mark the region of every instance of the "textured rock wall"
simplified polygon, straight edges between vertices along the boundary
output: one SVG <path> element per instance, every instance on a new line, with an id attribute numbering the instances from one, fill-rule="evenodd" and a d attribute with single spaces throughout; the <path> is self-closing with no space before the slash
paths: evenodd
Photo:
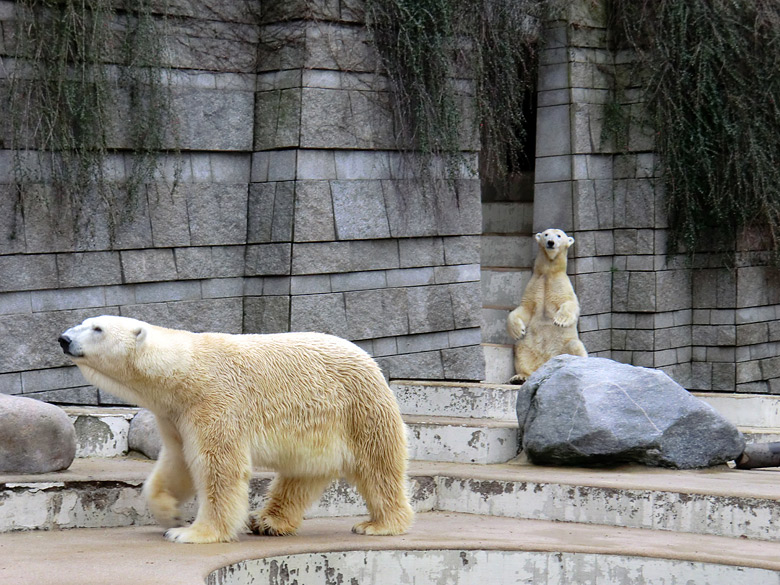
<path id="1" fill-rule="evenodd" d="M 566 20 L 549 25 L 540 75 L 534 230 L 556 226 L 572 232 L 577 241 L 571 266 L 574 284 L 582 304 L 581 337 L 591 354 L 641 366 L 660 368 L 688 389 L 780 393 L 780 286 L 780 272 L 769 266 L 767 255 L 756 248 L 748 233 L 740 240 L 736 270 L 719 268 L 719 254 L 699 255 L 692 269 L 681 256 L 666 256 L 667 226 L 658 157 L 654 152 L 653 130 L 643 121 L 640 84 L 641 77 L 630 53 L 607 50 L 604 3 L 576 2 L 567 7 Z M 617 144 L 609 133 L 604 134 L 604 105 L 617 96 L 629 128 L 623 144 Z"/>
<path id="2" fill-rule="evenodd" d="M 320 330 L 351 338 L 378 358 L 387 376 L 441 379 L 481 379 L 484 367 L 480 344 L 479 238 L 481 223 L 478 180 L 465 171 L 454 189 L 421 181 L 414 164 L 396 149 L 395 130 L 383 77 L 375 75 L 376 56 L 368 42 L 359 2 L 305 2 L 272 3 L 213 1 L 171 3 L 167 45 L 180 155 L 165 158 L 156 183 L 146 186 L 133 212 L 110 238 L 105 204 L 97 198 L 88 201 L 86 217 L 60 205 L 55 209 L 41 205 L 36 190 L 50 188 L 45 182 L 26 189 L 16 198 L 9 128 L 4 123 L 0 159 L 0 378 L 0 392 L 80 404 L 113 403 L 114 399 L 86 385 L 60 352 L 55 341 L 60 331 L 92 314 L 117 313 L 172 327 L 240 333 Z M 0 1 L 4 61 L 11 64 L 15 3 Z M 118 96 L 116 129 L 109 144 L 121 150 L 129 145 L 122 124 L 128 109 L 126 97 Z M 123 180 L 129 160 L 119 153 L 107 162 L 112 178 Z M 0 85 L 6 93 L 9 80 L 2 76 Z M 86 227 L 76 237 L 73 223 Z M 463 148 L 477 151 L 472 139 Z"/>

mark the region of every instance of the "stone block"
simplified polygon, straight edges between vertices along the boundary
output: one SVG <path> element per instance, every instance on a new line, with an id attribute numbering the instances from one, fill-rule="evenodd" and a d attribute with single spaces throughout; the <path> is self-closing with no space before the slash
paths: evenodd
<path id="1" fill-rule="evenodd" d="M 536 157 L 567 155 L 572 153 L 570 122 L 570 108 L 568 104 L 542 107 L 537 109 L 537 126 Z M 540 66 L 540 84 L 545 74 L 545 68 Z M 553 66 L 557 69 L 561 68 L 565 70 L 565 66 Z M 539 90 L 548 89 L 540 85 Z"/>
<path id="2" fill-rule="evenodd" d="M 305 67 L 309 69 L 318 69 L 371 72 L 376 71 L 379 66 L 377 54 L 370 39 L 369 31 L 364 27 L 348 26 L 338 23 L 309 22 L 306 26 L 306 52 Z"/>
<path id="3" fill-rule="evenodd" d="M 435 194 L 420 185 L 417 181 L 402 180 L 382 181 L 386 210 L 386 214 L 392 236 L 396 238 L 427 236 L 437 235 L 440 231 L 436 221 L 436 207 Z"/>
<path id="4" fill-rule="evenodd" d="M 396 338 L 397 342 L 398 353 L 413 353 L 443 349 L 448 347 L 449 337 L 447 332 L 440 332 L 436 333 L 428 333 L 424 334 L 408 335 Z"/>
<path id="5" fill-rule="evenodd" d="M 269 91 L 261 91 L 256 94 L 254 116 L 255 125 L 254 150 L 267 150 L 282 148 L 298 147 L 300 143 L 301 123 L 301 112 L 302 88 L 292 88 Z"/>
<path id="6" fill-rule="evenodd" d="M 230 185 L 198 185 L 197 189 L 193 187 L 188 191 L 187 202 L 189 220 L 190 236 L 192 245 L 214 245 L 241 244 L 246 242 L 247 226 L 247 202 L 248 194 L 246 184 Z"/>
<path id="7" fill-rule="evenodd" d="M 187 112 L 187 115 L 178 116 L 178 148 L 189 150 L 251 151 L 253 143 L 253 125 L 246 122 L 253 119 L 255 92 L 247 91 L 231 91 L 172 87 L 172 109 L 176 112 Z M 202 61 L 197 68 L 203 69 Z"/>
<path id="8" fill-rule="evenodd" d="M 135 296 L 137 303 L 141 304 L 172 301 L 196 300 L 201 298 L 201 286 L 199 282 L 193 282 L 170 281 L 165 282 L 142 284 L 137 286 Z"/>
<path id="9" fill-rule="evenodd" d="M 11 291 L 22 291 L 57 288 L 58 284 L 56 261 L 55 254 L 40 254 L 38 255 L 24 255 L 0 256 L 0 274 L 4 275 L 0 281 L 0 292 Z"/>
<path id="10" fill-rule="evenodd" d="M 12 184 L 0 184 L 0 254 L 17 254 L 25 251 L 25 228 L 21 202 Z M 12 179 L 10 171 L 7 180 Z"/>
<path id="11" fill-rule="evenodd" d="M 0 374 L 0 394 L 14 395 L 22 393 L 21 373 L 15 372 L 14 373 Z"/>
<path id="12" fill-rule="evenodd" d="M 566 231 L 572 231 L 574 227 L 573 218 L 572 183 L 567 181 L 552 183 L 540 183 L 535 185 L 533 231 L 539 232 L 552 227 Z"/>
<path id="13" fill-rule="evenodd" d="M 381 181 L 331 181 L 331 189 L 337 238 L 341 240 L 390 238 L 390 232 Z"/>
<path id="14" fill-rule="evenodd" d="M 121 308 L 122 315 L 139 319 L 153 324 L 171 328 L 200 332 L 207 331 L 229 333 L 241 333 L 243 317 L 242 304 L 242 298 L 220 298 L 214 299 L 131 305 Z"/>
<path id="15" fill-rule="evenodd" d="M 337 180 L 351 180 L 374 179 L 384 180 L 393 178 L 391 161 L 387 152 L 364 150 L 337 150 L 334 154 L 334 160 Z"/>
<path id="16" fill-rule="evenodd" d="M 203 299 L 213 298 L 240 297 L 244 295 L 244 279 L 240 277 L 232 278 L 216 278 L 203 280 L 200 284 L 201 286 L 201 294 Z"/>
<path id="17" fill-rule="evenodd" d="M 686 270 L 668 270 L 656 272 L 656 310 L 661 311 L 668 311 L 681 310 L 692 306 L 692 295 L 691 272 Z"/>
<path id="18" fill-rule="evenodd" d="M 32 291 L 31 296 L 33 312 L 57 311 L 61 310 L 76 309 L 96 307 L 103 307 L 105 303 L 104 290 L 99 287 L 90 287 L 92 288 L 69 289 L 38 291 Z"/>
<path id="19" fill-rule="evenodd" d="M 359 241 L 341 242 L 297 243 L 292 249 L 292 274 L 298 274 L 339 273 L 353 271 L 391 269 L 399 267 L 398 244 L 395 240 L 357 240 Z"/>
<path id="20" fill-rule="evenodd" d="M 275 333 L 290 331 L 290 299 L 286 296 L 265 296 L 263 297 L 243 297 L 243 333 Z"/>
<path id="21" fill-rule="evenodd" d="M 780 302 L 780 269 L 764 266 L 749 266 L 737 268 L 737 307 L 746 307 L 777 304 Z"/>
<path id="22" fill-rule="evenodd" d="M 350 272 L 330 275 L 329 279 L 333 292 L 337 292 L 361 290 L 374 289 L 399 286 L 396 284 L 390 285 L 388 282 L 387 272 L 393 271 L 367 271 L 363 272 Z"/>
<path id="23" fill-rule="evenodd" d="M 410 333 L 419 333 L 435 331 L 447 331 L 455 328 L 454 312 L 455 308 L 455 303 L 451 296 L 449 286 L 426 286 L 407 289 L 408 305 L 408 325 Z M 477 295 L 480 289 L 477 285 Z"/>
<path id="24" fill-rule="evenodd" d="M 480 236 L 452 236 L 442 238 L 444 249 L 444 257 L 446 265 L 469 264 L 478 264 L 480 261 Z"/>
<path id="25" fill-rule="evenodd" d="M 292 241 L 294 204 L 295 198 L 295 183 L 286 181 L 269 183 L 251 184 L 249 188 L 247 225 L 248 231 L 247 239 L 251 243 L 288 242 Z"/>
<path id="26" fill-rule="evenodd" d="M 345 300 L 345 295 L 341 293 L 332 294 L 299 295 L 290 297 L 290 331 L 316 331 L 333 334 L 342 337 L 349 338 Z"/>
<path id="27" fill-rule="evenodd" d="M 556 155 L 558 156 L 537 157 L 535 163 L 535 179 L 537 183 L 544 183 L 560 181 L 568 181 L 572 179 L 572 157 L 569 155 Z"/>
<path id="28" fill-rule="evenodd" d="M 478 381 L 484 379 L 485 373 L 485 357 L 481 345 L 467 346 L 441 350 L 442 362 L 446 379 L 455 380 L 469 380 Z"/>
<path id="29" fill-rule="evenodd" d="M 386 376 L 391 379 L 444 379 L 444 370 L 440 351 L 431 351 L 411 354 L 402 354 L 393 356 L 377 357 L 377 361 Z"/>
<path id="30" fill-rule="evenodd" d="M 85 386 L 77 388 L 56 389 L 32 393 L 22 395 L 34 399 L 55 404 L 97 406 L 99 402 L 97 389 L 91 386 Z"/>
<path id="31" fill-rule="evenodd" d="M 66 254 L 56 254 L 56 263 L 60 287 L 66 288 L 121 284 L 122 280 L 119 252 L 73 252 Z"/>
<path id="32" fill-rule="evenodd" d="M 32 313 L 31 292 L 10 292 L 8 293 L 0 293 L 0 315 L 19 313 Z"/>
<path id="33" fill-rule="evenodd" d="M 311 150 L 307 149 L 298 151 L 297 162 L 297 179 L 302 180 L 332 180 L 337 178 L 335 154 L 334 150 Z"/>
<path id="34" fill-rule="evenodd" d="M 245 276 L 270 276 L 289 275 L 291 272 L 291 267 L 292 245 L 288 243 L 274 243 L 270 244 L 260 244 L 247 246 L 246 255 Z"/>
<path id="35" fill-rule="evenodd" d="M 353 91 L 337 89 L 303 88 L 302 93 L 300 142 L 301 147 L 306 148 L 375 149 L 392 149 L 396 146 L 392 112 L 388 92 Z"/>
<path id="36" fill-rule="evenodd" d="M 418 332 L 413 329 L 411 314 L 413 310 L 413 299 L 409 293 L 415 289 L 379 289 L 344 293 L 349 339 L 364 339 L 402 335 Z"/>
<path id="37" fill-rule="evenodd" d="M 435 267 L 434 272 L 435 284 L 441 284 L 461 282 L 479 281 L 481 276 L 480 264 L 467 264 L 469 265 L 451 266 Z"/>
<path id="38" fill-rule="evenodd" d="M 559 62 L 551 64 L 544 64 L 539 67 L 538 82 L 537 88 L 539 92 L 561 89 L 565 89 L 569 88 L 569 75 L 568 62 Z"/>
<path id="39" fill-rule="evenodd" d="M 480 326 L 480 312 L 482 305 L 481 288 L 480 281 L 475 282 L 470 282 L 447 285 L 452 305 L 452 313 L 455 329 L 462 329 Z"/>
<path id="40" fill-rule="evenodd" d="M 104 287 L 106 302 L 106 306 L 110 307 L 135 303 L 135 291 L 136 285 L 121 285 L 119 286 L 110 286 Z"/>
<path id="41" fill-rule="evenodd" d="M 174 251 L 176 264 L 176 278 L 185 280 L 195 279 L 226 278 L 244 276 L 244 260 L 245 250 L 243 246 L 206 246 L 199 247 L 176 248 Z M 171 274 L 168 278 L 175 278 Z"/>
<path id="42" fill-rule="evenodd" d="M 385 271 L 386 281 L 386 286 L 391 287 L 407 287 L 434 284 L 434 268 L 430 267 L 414 268 L 390 270 Z"/>
<path id="43" fill-rule="evenodd" d="M 760 362 L 757 360 L 753 361 L 736 363 L 736 383 L 744 383 L 756 381 L 765 379 L 762 374 Z"/>
<path id="44" fill-rule="evenodd" d="M 294 233 L 295 242 L 306 242 L 331 241 L 336 238 L 333 205 L 330 187 L 330 183 L 326 181 L 298 181 L 296 185 Z"/>
<path id="45" fill-rule="evenodd" d="M 331 286 L 331 279 L 330 275 L 325 274 L 323 275 L 294 276 L 290 278 L 290 294 L 294 295 L 326 293 L 334 292 Z"/>
<path id="46" fill-rule="evenodd" d="M 656 278 L 654 273 L 650 272 L 631 272 L 629 279 L 627 301 L 627 310 L 634 312 L 654 312 L 656 309 L 657 296 L 656 298 Z"/>
<path id="47" fill-rule="evenodd" d="M 579 274 L 574 277 L 575 291 L 579 300 L 582 314 L 593 314 L 610 311 L 612 308 L 611 304 L 612 276 L 612 272 L 595 272 L 593 273 Z"/>
<path id="48" fill-rule="evenodd" d="M 147 249 L 143 250 L 127 250 L 120 253 L 123 274 L 125 282 L 130 283 L 158 281 L 166 281 L 176 274 L 176 268 L 173 250 L 169 249 Z"/>
<path id="49" fill-rule="evenodd" d="M 297 150 L 276 150 L 268 152 L 267 171 L 266 179 L 262 179 L 262 163 L 258 162 L 261 166 L 257 175 L 253 177 L 254 180 L 262 182 L 262 180 L 273 181 L 290 181 L 296 179 L 297 163 Z"/>

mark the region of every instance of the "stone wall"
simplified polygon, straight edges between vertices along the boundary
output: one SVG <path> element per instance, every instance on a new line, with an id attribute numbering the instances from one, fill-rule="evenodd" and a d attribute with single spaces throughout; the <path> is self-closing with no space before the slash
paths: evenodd
<path id="1" fill-rule="evenodd" d="M 398 152 L 387 93 L 363 24 L 359 2 L 291 2 L 263 12 L 261 3 L 214 0 L 172 4 L 166 43 L 172 66 L 172 93 L 178 118 L 180 156 L 164 158 L 156 183 L 148 185 L 134 212 L 110 235 L 105 205 L 94 196 L 84 217 L 65 206 L 44 207 L 35 192 L 49 188 L 45 183 L 15 193 L 9 128 L 4 123 L 0 164 L 0 392 L 35 396 L 49 401 L 87 404 L 112 403 L 113 399 L 88 386 L 61 353 L 55 340 L 62 330 L 88 316 L 106 313 L 122 314 L 173 327 L 242 333 L 320 330 L 353 339 L 377 357 L 388 377 L 479 380 L 485 371 L 480 345 L 479 235 L 481 230 L 478 180 L 464 170 L 454 187 L 420 180 L 415 160 Z M 0 2 L 0 22 L 3 32 L 1 85 L 5 96 L 13 51 L 14 2 Z M 128 158 L 120 153 L 108 160 L 113 179 L 122 181 Z M 111 147 L 128 148 L 122 132 L 116 132 Z M 476 152 L 475 140 L 464 137 L 464 148 Z M 74 237 L 74 223 L 87 227 Z"/>
<path id="2" fill-rule="evenodd" d="M 603 3 L 575 2 L 566 9 L 566 18 L 549 26 L 540 72 L 534 230 L 555 226 L 572 232 L 576 240 L 571 272 L 582 307 L 581 336 L 590 353 L 641 366 L 661 368 L 690 390 L 780 393 L 780 273 L 769 265 L 767 254 L 747 236 L 741 237 L 736 269 L 723 269 L 719 253 L 699 255 L 692 268 L 683 256 L 666 254 L 667 226 L 658 157 L 654 152 L 653 130 L 643 121 L 639 72 L 630 53 L 609 51 Z M 614 136 L 603 133 L 605 104 L 617 97 L 628 123 L 628 135 L 617 145 Z"/>

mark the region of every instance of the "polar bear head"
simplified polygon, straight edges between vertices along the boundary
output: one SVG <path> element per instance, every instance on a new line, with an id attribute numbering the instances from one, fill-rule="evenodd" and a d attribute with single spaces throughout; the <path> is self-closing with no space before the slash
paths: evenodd
<path id="1" fill-rule="evenodd" d="M 58 341 L 64 352 L 79 366 L 86 366 L 109 375 L 125 374 L 134 360 L 139 347 L 143 344 L 148 332 L 149 325 L 141 321 L 124 317 L 104 315 L 87 319 L 80 324 L 70 328 L 60 335 Z"/>
<path id="2" fill-rule="evenodd" d="M 555 259 L 561 252 L 565 255 L 569 247 L 574 244 L 574 238 L 570 237 L 563 231 L 559 229 L 549 229 L 536 234 L 535 238 L 541 249 L 543 249 L 547 257 L 551 260 Z"/>

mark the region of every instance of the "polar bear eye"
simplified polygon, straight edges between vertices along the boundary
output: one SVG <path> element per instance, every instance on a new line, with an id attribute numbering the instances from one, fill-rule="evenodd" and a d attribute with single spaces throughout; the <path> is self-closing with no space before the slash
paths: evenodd
<path id="1" fill-rule="evenodd" d="M 98 333 L 102 333 L 102 328 L 98 326 L 93 326 L 93 331 Z"/>

